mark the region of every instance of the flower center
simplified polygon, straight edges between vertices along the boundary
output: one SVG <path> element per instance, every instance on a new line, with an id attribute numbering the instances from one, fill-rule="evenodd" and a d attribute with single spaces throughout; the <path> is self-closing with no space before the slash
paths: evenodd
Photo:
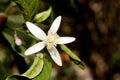
<path id="1" fill-rule="evenodd" d="M 48 34 L 48 35 L 44 41 L 45 43 L 48 47 L 55 46 L 56 46 L 59 40 L 58 37 L 59 39 L 59 35 L 55 34 L 57 33 L 53 34 L 53 33 L 49 31 Z"/>

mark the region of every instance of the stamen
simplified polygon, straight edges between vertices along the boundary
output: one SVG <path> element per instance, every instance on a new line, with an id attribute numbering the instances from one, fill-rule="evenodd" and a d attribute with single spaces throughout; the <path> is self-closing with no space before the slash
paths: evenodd
<path id="1" fill-rule="evenodd" d="M 49 47 L 52 46 L 56 46 L 59 40 L 58 37 L 59 39 L 59 35 L 55 34 L 53 34 L 53 33 L 49 31 L 48 34 L 48 35 L 45 40 L 45 42 L 44 40 L 45 44 Z"/>

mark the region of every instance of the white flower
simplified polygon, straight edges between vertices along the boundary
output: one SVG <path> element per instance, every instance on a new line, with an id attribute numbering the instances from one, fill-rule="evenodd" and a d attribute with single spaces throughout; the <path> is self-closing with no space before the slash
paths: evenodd
<path id="1" fill-rule="evenodd" d="M 54 21 L 51 26 L 47 34 L 49 35 L 46 35 L 44 31 L 35 25 L 29 22 L 26 22 L 27 27 L 32 34 L 37 38 L 41 40 L 43 40 L 39 42 L 29 48 L 25 51 L 25 55 L 28 55 L 33 54 L 40 51 L 46 46 L 47 49 L 50 54 L 51 57 L 55 62 L 57 64 L 60 66 L 62 66 L 62 62 L 58 51 L 56 48 L 57 44 L 65 44 L 73 42 L 75 39 L 74 37 L 59 37 L 56 32 L 57 32 L 60 25 L 61 20 L 61 16 L 58 16 Z"/>

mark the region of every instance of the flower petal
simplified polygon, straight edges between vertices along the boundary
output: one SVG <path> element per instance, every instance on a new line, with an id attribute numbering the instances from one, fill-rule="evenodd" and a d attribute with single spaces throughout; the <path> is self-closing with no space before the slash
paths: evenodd
<path id="1" fill-rule="evenodd" d="M 25 55 L 30 55 L 35 53 L 43 49 L 45 46 L 44 42 L 40 42 L 32 46 L 25 51 Z"/>
<path id="2" fill-rule="evenodd" d="M 61 16 L 58 16 L 53 22 L 48 32 L 51 31 L 49 32 L 56 33 L 58 31 L 60 24 L 61 20 Z"/>
<path id="3" fill-rule="evenodd" d="M 27 27 L 32 34 L 39 39 L 44 40 L 46 37 L 46 35 L 43 30 L 38 27 L 30 22 L 26 22 Z"/>
<path id="4" fill-rule="evenodd" d="M 76 40 L 75 39 L 74 37 L 73 37 L 60 37 L 59 40 L 58 44 L 65 44 L 70 43 Z"/>
<path id="5" fill-rule="evenodd" d="M 49 48 L 47 46 L 48 52 L 49 52 L 51 57 L 54 61 L 54 62 L 60 66 L 62 66 L 62 63 L 61 58 L 58 51 L 57 50 L 54 46 Z"/>

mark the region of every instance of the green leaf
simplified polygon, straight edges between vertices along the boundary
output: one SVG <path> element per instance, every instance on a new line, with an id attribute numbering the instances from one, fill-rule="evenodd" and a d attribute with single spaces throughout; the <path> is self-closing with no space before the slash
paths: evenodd
<path id="1" fill-rule="evenodd" d="M 6 80 L 50 80 L 50 78 L 52 70 L 52 65 L 50 60 L 48 56 L 49 55 L 47 55 L 44 53 L 45 54 L 39 53 L 37 55 L 36 53 L 35 59 L 31 67 L 24 73 L 20 75 L 12 75 L 7 77 Z"/>
<path id="2" fill-rule="evenodd" d="M 16 15 L 8 15 L 8 19 L 6 24 L 6 28 L 7 27 L 12 29 L 21 28 L 25 21 L 23 15 L 22 14 L 18 14 Z"/>
<path id="3" fill-rule="evenodd" d="M 80 57 L 78 57 L 68 48 L 66 48 L 68 47 L 62 44 L 61 46 L 60 44 L 61 49 L 67 53 L 70 57 L 71 60 L 82 69 L 84 69 L 84 66 L 82 62 L 79 58 Z"/>
<path id="4" fill-rule="evenodd" d="M 24 53 L 26 49 L 35 43 L 35 40 L 24 32 L 16 31 L 16 32 L 21 40 L 22 40 L 23 44 L 21 46 L 17 46 L 15 43 L 14 38 L 15 31 L 11 29 L 7 28 L 5 28 L 2 32 L 2 33 L 4 36 L 8 41 L 15 52 L 24 57 L 25 56 Z"/>
<path id="5" fill-rule="evenodd" d="M 41 22 L 46 20 L 50 15 L 52 11 L 52 7 L 51 6 L 48 10 L 41 12 L 36 15 L 34 19 L 36 22 Z"/>
<path id="6" fill-rule="evenodd" d="M 14 77 L 10 76 L 9 76 L 5 79 L 8 80 L 15 80 Z"/>
<path id="7" fill-rule="evenodd" d="M 20 75 L 12 75 L 7 77 L 6 80 L 32 80 L 30 79 L 34 78 L 39 75 L 43 68 L 44 62 L 43 58 L 43 54 L 41 53 L 37 53 L 35 57 L 34 61 L 31 67 L 24 73 Z"/>
<path id="8" fill-rule="evenodd" d="M 35 77 L 39 74 L 40 74 L 41 70 L 42 72 L 44 62 L 43 59 L 43 54 L 41 53 L 37 53 L 35 57 L 34 61 L 32 65 L 26 72 L 21 75 L 22 76 L 23 76 L 27 77 L 31 79 Z"/>
<path id="9" fill-rule="evenodd" d="M 28 21 L 32 20 L 32 19 L 34 16 L 39 10 L 39 0 L 14 0 L 18 5 L 23 12 L 23 14 L 26 20 L 30 20 Z"/>
<path id="10" fill-rule="evenodd" d="M 12 75 L 8 76 L 5 80 L 32 80 L 30 79 L 29 79 L 26 77 L 18 75 Z"/>
<path id="11" fill-rule="evenodd" d="M 45 53 L 44 56 L 44 66 L 42 71 L 38 76 L 33 79 L 34 80 L 50 80 L 50 78 L 52 70 L 52 66 L 51 62 L 49 58 Z"/>

